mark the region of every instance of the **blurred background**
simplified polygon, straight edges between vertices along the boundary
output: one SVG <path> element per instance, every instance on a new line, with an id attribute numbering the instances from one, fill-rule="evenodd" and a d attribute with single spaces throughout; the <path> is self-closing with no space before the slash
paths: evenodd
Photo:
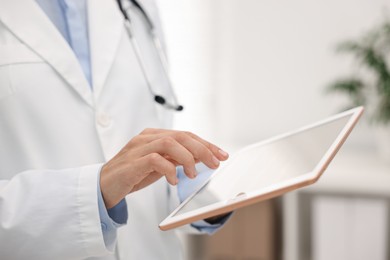
<path id="1" fill-rule="evenodd" d="M 175 128 L 192 131 L 218 144 L 231 153 L 244 146 L 324 118 L 340 111 L 351 103 L 351 96 L 327 91 L 328 86 L 340 77 L 352 75 L 366 77 L 369 82 L 376 82 L 375 75 L 371 71 L 364 72 L 355 56 L 335 53 L 336 45 L 343 41 L 360 38 L 390 19 L 390 2 L 386 0 L 332 0 L 324 1 L 302 0 L 157 0 L 166 36 L 166 41 L 171 71 L 179 101 L 185 106 L 185 111 L 176 115 Z M 365 115 L 322 179 L 317 184 L 282 197 L 239 210 L 225 228 L 213 236 L 184 236 L 183 242 L 187 248 L 187 259 L 273 259 L 298 260 L 313 259 L 318 260 L 359 259 L 382 260 L 390 258 L 390 122 L 372 124 L 369 115 L 375 110 L 369 106 Z"/>

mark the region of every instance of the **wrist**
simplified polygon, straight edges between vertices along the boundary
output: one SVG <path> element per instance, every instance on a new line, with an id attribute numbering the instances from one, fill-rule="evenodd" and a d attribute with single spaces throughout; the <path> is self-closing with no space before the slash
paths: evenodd
<path id="1" fill-rule="evenodd" d="M 121 182 L 116 180 L 115 175 L 117 174 L 112 174 L 109 170 L 106 164 L 102 166 L 100 174 L 100 188 L 105 206 L 108 210 L 116 206 L 127 194 L 127 192 L 122 192 L 125 190 L 122 186 L 124 185 Z"/>

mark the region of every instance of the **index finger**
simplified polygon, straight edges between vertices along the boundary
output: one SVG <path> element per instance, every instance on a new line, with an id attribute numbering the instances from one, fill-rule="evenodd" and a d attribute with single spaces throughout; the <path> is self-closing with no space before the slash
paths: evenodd
<path id="1" fill-rule="evenodd" d="M 184 132 L 192 138 L 196 140 L 201 143 L 209 149 L 219 160 L 224 161 L 228 159 L 229 155 L 228 153 L 217 146 L 205 140 L 194 134 L 190 132 Z"/>

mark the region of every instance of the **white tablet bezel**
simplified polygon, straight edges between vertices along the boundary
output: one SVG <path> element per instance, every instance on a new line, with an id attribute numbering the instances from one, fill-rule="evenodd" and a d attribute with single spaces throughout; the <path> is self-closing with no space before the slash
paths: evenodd
<path id="1" fill-rule="evenodd" d="M 215 176 L 221 172 L 223 172 L 224 166 L 222 166 L 196 191 L 184 201 L 167 217 L 158 225 L 161 230 L 167 230 L 197 221 L 226 213 L 230 212 L 239 208 L 246 206 L 281 195 L 287 192 L 315 183 L 326 169 L 334 157 L 345 141 L 360 117 L 364 111 L 364 107 L 356 107 L 356 108 L 346 111 L 317 122 L 287 133 L 279 135 L 269 139 L 248 146 L 239 151 L 233 158 L 242 152 L 257 146 L 261 146 L 266 144 L 298 133 L 338 119 L 351 114 L 351 117 L 345 125 L 330 147 L 316 166 L 311 172 L 301 175 L 292 179 L 275 184 L 231 199 L 222 201 L 188 212 L 175 216 L 176 213 L 189 201 Z"/>

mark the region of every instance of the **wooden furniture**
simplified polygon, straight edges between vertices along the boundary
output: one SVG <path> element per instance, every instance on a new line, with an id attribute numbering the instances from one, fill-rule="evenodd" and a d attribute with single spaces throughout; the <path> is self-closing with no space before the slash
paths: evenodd
<path id="1" fill-rule="evenodd" d="M 215 234 L 211 236 L 205 235 L 192 235 L 186 238 L 187 249 L 187 260 L 273 260 L 277 259 L 277 253 L 280 239 L 278 225 L 280 218 L 278 214 L 278 200 L 269 200 L 254 205 L 237 210 L 227 224 Z"/>

